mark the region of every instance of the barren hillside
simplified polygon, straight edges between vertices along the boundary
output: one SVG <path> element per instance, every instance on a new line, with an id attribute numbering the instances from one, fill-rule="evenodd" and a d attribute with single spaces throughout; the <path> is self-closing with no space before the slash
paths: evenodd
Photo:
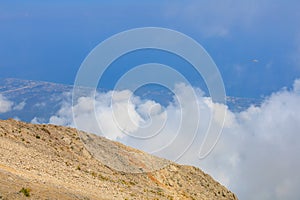
<path id="1" fill-rule="evenodd" d="M 199 169 L 191 166 L 182 166 L 166 160 L 155 157 L 140 151 L 123 145 L 119 143 L 110 141 L 104 138 L 78 131 L 75 129 L 52 125 L 34 125 L 12 120 L 0 121 L 0 199 L 99 199 L 213 199 L 237 199 L 236 196 Z M 151 172 L 158 166 L 165 166 L 164 168 Z M 124 173 L 128 171 L 140 173 Z M 108 167 L 114 165 L 114 169 Z"/>

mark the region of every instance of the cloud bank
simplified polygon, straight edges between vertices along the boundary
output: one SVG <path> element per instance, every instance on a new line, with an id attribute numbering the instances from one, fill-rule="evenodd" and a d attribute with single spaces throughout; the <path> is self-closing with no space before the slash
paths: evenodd
<path id="1" fill-rule="evenodd" d="M 298 170 L 300 166 L 299 154 L 300 150 L 300 79 L 295 81 L 292 89 L 283 89 L 266 98 L 261 106 L 251 106 L 241 113 L 233 113 L 224 105 L 215 104 L 199 90 L 179 83 L 175 88 L 174 102 L 165 107 L 151 100 L 143 100 L 136 96 L 129 90 L 119 91 L 112 91 L 105 93 L 97 93 L 95 97 L 87 95 L 79 98 L 74 106 L 66 101 L 56 115 L 51 117 L 49 122 L 62 125 L 75 126 L 86 131 L 95 133 L 160 156 L 185 164 L 194 165 L 199 167 L 236 193 L 240 199 L 299 199 L 298 187 L 300 183 L 300 174 Z M 210 119 L 215 120 L 222 126 L 222 120 L 218 119 L 218 113 L 226 108 L 227 114 L 221 138 L 210 155 L 203 159 L 199 159 L 199 153 Z M 194 128 L 196 123 L 199 118 L 199 129 L 195 133 Z M 196 107 L 199 108 L 199 116 L 194 115 Z M 95 115 L 96 121 L 92 120 Z M 75 113 L 73 117 L 72 108 Z M 212 115 L 213 111 L 217 115 Z M 191 92 L 195 92 L 193 96 Z"/>
<path id="2" fill-rule="evenodd" d="M 2 95 L 0 93 L 0 114 L 3 113 L 7 112 L 11 110 L 13 105 L 13 102 L 12 102 L 8 100 Z"/>
<path id="3" fill-rule="evenodd" d="M 299 199 L 299 194 L 296 187 L 300 185 L 300 174 L 298 170 L 300 166 L 299 156 L 300 148 L 300 136 L 299 132 L 300 124 L 300 80 L 296 80 L 292 90 L 284 89 L 268 97 L 260 107 L 256 107 L 252 106 L 245 111 L 238 113 L 231 113 L 233 116 L 233 120 L 230 126 L 224 128 L 222 137 L 212 154 L 199 164 L 204 169 L 215 176 L 219 180 L 238 193 L 240 199 Z"/>

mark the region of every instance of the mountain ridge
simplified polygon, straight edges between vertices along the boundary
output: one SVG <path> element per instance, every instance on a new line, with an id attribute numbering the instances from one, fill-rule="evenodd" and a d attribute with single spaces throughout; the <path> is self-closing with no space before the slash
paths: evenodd
<path id="1" fill-rule="evenodd" d="M 149 155 L 143 152 L 92 134 L 86 133 L 72 128 L 46 124 L 41 125 L 31 124 L 11 119 L 7 120 L 0 120 L 0 199 L 24 199 L 27 191 L 30 199 L 238 199 L 234 194 L 196 167 L 181 165 Z M 108 156 L 108 151 L 101 153 L 99 148 L 92 152 L 88 151 L 85 146 L 87 144 L 83 137 L 91 137 L 98 144 L 100 140 L 105 147 L 110 151 Z M 107 162 L 113 162 L 118 164 L 112 166 L 125 165 L 131 165 L 130 171 L 140 170 L 140 173 L 130 173 L 122 171 L 122 167 L 118 170 L 111 168 Z M 106 160 L 100 160 L 95 157 L 95 151 L 100 156 L 106 156 Z M 164 164 L 162 168 L 153 170 L 151 166 L 159 165 Z"/>

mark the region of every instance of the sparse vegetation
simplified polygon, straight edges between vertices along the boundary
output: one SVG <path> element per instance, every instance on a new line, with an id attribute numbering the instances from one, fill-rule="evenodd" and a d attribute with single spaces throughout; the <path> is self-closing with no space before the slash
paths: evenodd
<path id="1" fill-rule="evenodd" d="M 156 194 L 161 195 L 159 196 L 164 196 L 163 189 L 159 188 L 157 188 L 157 190 Z"/>
<path id="2" fill-rule="evenodd" d="M 120 178 L 119 182 L 125 185 L 129 185 L 125 180 L 121 179 Z"/>
<path id="3" fill-rule="evenodd" d="M 24 194 L 24 196 L 29 197 L 30 197 L 30 191 L 32 191 L 28 188 L 24 188 L 24 186 L 19 192 Z"/>
<path id="4" fill-rule="evenodd" d="M 98 174 L 98 177 L 100 180 L 107 181 L 110 179 L 106 177 L 101 174 Z"/>
<path id="5" fill-rule="evenodd" d="M 132 185 L 136 185 L 138 183 L 131 181 L 128 182 Z"/>
<path id="6" fill-rule="evenodd" d="M 49 135 L 51 134 L 49 130 L 45 128 L 44 124 L 43 127 L 40 129 L 45 132 Z"/>
<path id="7" fill-rule="evenodd" d="M 95 172 L 91 172 L 91 174 L 93 177 L 97 177 L 97 173 Z"/>

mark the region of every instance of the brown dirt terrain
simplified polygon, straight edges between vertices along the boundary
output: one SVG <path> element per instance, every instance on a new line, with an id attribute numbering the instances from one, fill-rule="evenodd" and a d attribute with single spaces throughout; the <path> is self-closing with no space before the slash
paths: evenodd
<path id="1" fill-rule="evenodd" d="M 143 152 L 92 134 L 85 133 L 72 128 L 50 125 L 34 125 L 12 120 L 0 121 L 0 199 L 46 199 L 80 199 L 84 200 L 101 199 L 179 199 L 208 199 L 221 200 L 238 199 L 235 195 L 199 169 L 191 166 L 184 166 L 152 156 Z M 153 171 L 158 166 L 164 166 L 163 168 Z M 138 172 L 140 173 L 126 173 L 127 171 Z"/>

